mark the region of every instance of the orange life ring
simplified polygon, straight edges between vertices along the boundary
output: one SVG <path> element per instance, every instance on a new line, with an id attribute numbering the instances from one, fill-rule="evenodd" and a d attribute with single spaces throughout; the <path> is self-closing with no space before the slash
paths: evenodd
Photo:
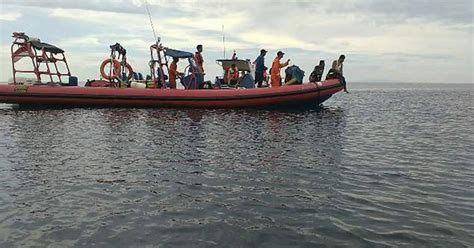
<path id="1" fill-rule="evenodd" d="M 100 67 L 100 71 L 102 78 L 109 80 L 111 80 L 117 78 L 121 70 L 121 66 L 119 61 L 114 59 L 113 60 L 109 59 L 107 59 L 103 61 Z M 109 76 L 109 73 L 104 71 L 107 64 L 112 63 L 113 61 L 113 68 Z"/>
<path id="2" fill-rule="evenodd" d="M 130 64 L 126 63 L 126 67 L 128 71 L 127 79 L 129 82 L 132 78 L 133 74 L 133 69 Z"/>
<path id="3" fill-rule="evenodd" d="M 118 60 L 114 59 L 112 60 L 114 65 L 111 75 L 110 75 L 105 71 L 105 67 L 109 64 L 111 63 L 111 59 L 107 59 L 103 61 L 100 67 L 100 71 L 102 78 L 109 80 L 117 79 L 120 74 L 121 70 L 121 64 Z M 130 64 L 126 63 L 126 68 L 128 72 L 127 79 L 128 81 L 132 79 L 133 73 L 133 69 Z"/>

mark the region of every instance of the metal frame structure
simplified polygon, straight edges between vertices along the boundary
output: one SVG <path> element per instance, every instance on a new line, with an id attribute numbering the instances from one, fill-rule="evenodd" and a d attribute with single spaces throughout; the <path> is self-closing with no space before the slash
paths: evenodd
<path id="1" fill-rule="evenodd" d="M 13 84 L 20 84 L 17 80 L 17 73 L 27 74 L 29 73 L 34 74 L 38 83 L 42 83 L 41 76 L 44 75 L 49 76 L 49 83 L 63 83 L 62 77 L 70 77 L 71 75 L 69 67 L 63 50 L 45 43 L 42 43 L 38 40 L 32 40 L 24 33 L 18 32 L 14 32 L 13 35 L 14 40 L 11 47 L 11 53 L 13 76 Z M 32 62 L 32 70 L 24 70 L 16 68 L 16 63 L 25 57 L 30 58 Z M 60 72 L 58 66 L 58 62 L 63 62 L 68 72 L 64 73 Z M 42 46 L 35 46 L 32 42 L 36 42 Z M 42 69 L 42 64 L 45 64 L 46 69 Z M 52 78 L 57 76 L 57 82 Z M 54 50 L 49 48 L 54 47 Z"/>
<path id="2" fill-rule="evenodd" d="M 155 85 L 154 86 L 155 88 L 158 87 L 159 83 L 161 84 L 161 88 L 165 88 L 166 86 L 165 74 L 163 73 L 165 72 L 163 67 L 165 67 L 167 72 L 167 75 L 169 75 L 169 71 L 167 55 L 166 57 L 165 52 L 165 48 L 160 44 L 154 44 L 150 46 L 150 55 L 151 59 L 149 63 L 150 69 L 151 77 Z M 159 70 L 159 78 L 157 78 L 157 70 Z"/>

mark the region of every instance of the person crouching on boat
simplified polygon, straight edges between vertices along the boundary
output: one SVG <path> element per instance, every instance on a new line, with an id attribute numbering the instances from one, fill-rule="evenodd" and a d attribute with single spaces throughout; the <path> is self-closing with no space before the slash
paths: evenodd
<path id="1" fill-rule="evenodd" d="M 315 66 L 315 67 L 312 73 L 311 73 L 309 78 L 310 82 L 320 82 L 322 78 L 322 76 L 324 72 L 325 62 L 324 60 L 320 60 L 320 61 L 319 65 Z"/>
<path id="2" fill-rule="evenodd" d="M 281 68 L 288 66 L 290 59 L 288 59 L 284 64 L 280 63 L 280 60 L 283 58 L 284 54 L 282 51 L 278 51 L 276 58 L 273 61 L 271 71 L 271 83 L 272 87 L 280 87 L 281 85 L 281 79 L 280 72 Z"/>
<path id="3" fill-rule="evenodd" d="M 172 89 L 176 89 L 176 80 L 177 76 L 181 74 L 182 73 L 177 72 L 177 63 L 179 62 L 179 58 L 173 57 L 173 60 L 171 64 L 170 63 L 169 72 L 169 76 L 170 88 Z"/>
<path id="4" fill-rule="evenodd" d="M 344 91 L 347 93 L 348 93 L 346 85 L 346 81 L 343 75 L 343 63 L 345 59 L 345 55 L 340 55 L 339 59 L 333 61 L 332 67 L 331 69 L 332 71 L 339 80 L 340 80 L 344 87 Z"/>
<path id="5" fill-rule="evenodd" d="M 256 70 L 255 71 L 255 82 L 257 83 L 257 87 L 259 88 L 262 87 L 262 84 L 264 80 L 265 75 L 264 75 L 267 68 L 264 63 L 264 58 L 267 52 L 265 49 L 261 49 L 260 54 L 256 59 L 254 62 Z"/>
<path id="6" fill-rule="evenodd" d="M 232 64 L 227 73 L 227 77 L 229 81 L 229 86 L 237 86 L 239 82 L 239 71 L 236 65 L 237 64 Z"/>

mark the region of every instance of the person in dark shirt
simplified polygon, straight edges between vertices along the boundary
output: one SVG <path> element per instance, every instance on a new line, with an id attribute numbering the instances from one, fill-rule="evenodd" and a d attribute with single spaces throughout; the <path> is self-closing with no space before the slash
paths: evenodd
<path id="1" fill-rule="evenodd" d="M 310 82 L 320 82 L 322 78 L 322 76 L 324 72 L 325 63 L 324 60 L 320 60 L 320 61 L 319 65 L 315 66 L 315 67 L 309 78 Z"/>
<path id="2" fill-rule="evenodd" d="M 255 82 L 257 83 L 257 87 L 262 87 L 262 83 L 264 80 L 264 74 L 267 69 L 267 67 L 265 67 L 264 60 L 264 58 L 267 52 L 265 49 L 261 49 L 260 54 L 253 63 L 256 65 L 255 78 Z"/>

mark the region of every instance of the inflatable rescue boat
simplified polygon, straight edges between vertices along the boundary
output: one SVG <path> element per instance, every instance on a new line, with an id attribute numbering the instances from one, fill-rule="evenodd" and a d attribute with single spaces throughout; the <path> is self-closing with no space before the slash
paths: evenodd
<path id="1" fill-rule="evenodd" d="M 283 106 L 305 107 L 316 106 L 344 88 L 337 79 L 320 82 L 278 87 L 277 88 L 229 89 L 152 89 L 97 87 L 62 86 L 26 85 L 0 84 L 0 102 L 24 105 L 45 105 L 71 107 L 82 106 L 107 107 L 142 107 L 151 108 L 166 107 L 189 108 L 269 108 Z"/>
<path id="2" fill-rule="evenodd" d="M 142 74 L 134 73 L 132 67 L 126 62 L 126 50 L 118 44 L 112 45 L 110 58 L 104 60 L 99 70 L 103 79 L 91 82 L 87 82 L 85 86 L 78 86 L 77 78 L 71 75 L 63 50 L 57 47 L 29 37 L 23 33 L 13 33 L 13 40 L 12 49 L 13 83 L 0 83 L 0 103 L 4 103 L 35 106 L 80 107 L 86 106 L 95 107 L 132 107 L 155 108 L 167 107 L 178 108 L 265 108 L 288 107 L 310 107 L 318 105 L 343 89 L 343 85 L 337 78 L 329 79 L 319 82 L 302 83 L 302 76 L 287 77 L 290 83 L 277 87 L 256 88 L 253 78 L 252 66 L 249 60 L 217 60 L 222 65 L 224 72 L 232 65 L 237 65 L 241 76 L 238 80 L 238 85 L 229 85 L 224 75 L 222 79 L 216 78 L 216 83 L 204 82 L 204 76 L 200 72 L 192 53 L 172 49 L 164 47 L 160 44 L 153 44 L 150 48 L 151 58 L 149 62 L 151 74 L 144 79 Z M 184 73 L 179 73 L 178 78 L 184 89 L 176 89 L 176 84 L 170 84 L 168 77 L 170 70 L 168 66 L 168 58 L 188 60 L 189 64 L 186 68 Z M 31 70 L 19 69 L 16 63 L 23 58 L 31 59 L 33 67 Z M 18 74 L 32 74 L 34 78 L 31 82 L 21 80 Z M 66 68 L 61 73 L 60 68 Z M 64 82 L 67 77 L 69 82 Z"/>

